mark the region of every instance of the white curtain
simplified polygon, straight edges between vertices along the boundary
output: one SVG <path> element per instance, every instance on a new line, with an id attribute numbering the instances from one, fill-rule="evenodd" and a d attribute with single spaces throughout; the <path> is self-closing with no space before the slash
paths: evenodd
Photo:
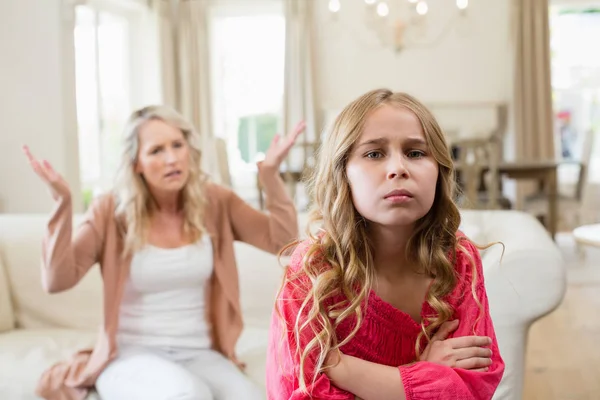
<path id="1" fill-rule="evenodd" d="M 521 160 L 547 160 L 555 158 L 551 79 L 550 63 L 550 53 L 549 7 L 548 0 L 515 0 L 513 4 L 516 40 L 515 53 L 515 114 L 516 148 L 517 157 Z"/>
<path id="2" fill-rule="evenodd" d="M 163 93 L 164 102 L 175 108 L 191 121 L 202 137 L 202 167 L 216 182 L 221 183 L 218 155 L 212 123 L 209 59 L 209 47 L 207 10 L 210 4 L 209 0 L 156 0 L 155 5 L 160 17 L 160 33 Z"/>
<path id="3" fill-rule="evenodd" d="M 284 88 L 284 102 L 283 125 L 285 134 L 290 132 L 298 121 L 302 119 L 306 121 L 306 130 L 290 153 L 287 162 L 289 167 L 294 170 L 306 167 L 305 163 L 310 162 L 309 158 L 314 152 L 311 145 L 318 142 L 319 135 L 315 109 L 314 73 L 313 28 L 313 11 L 314 1 L 283 0 L 285 6 L 286 30 Z"/>
<path id="4" fill-rule="evenodd" d="M 551 70 L 549 16 L 549 0 L 513 0 L 513 19 L 515 39 L 515 50 L 514 111 L 516 155 L 518 161 L 534 161 L 551 160 L 555 159 L 551 75 Z M 522 208 L 524 196 L 538 189 L 534 182 L 517 182 L 516 204 L 517 208 Z"/>

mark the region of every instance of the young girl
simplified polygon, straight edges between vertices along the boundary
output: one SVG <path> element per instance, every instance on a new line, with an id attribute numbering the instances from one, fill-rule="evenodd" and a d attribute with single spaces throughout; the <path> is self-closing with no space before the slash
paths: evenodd
<path id="1" fill-rule="evenodd" d="M 201 151 L 198 146 L 199 136 L 191 124 L 173 109 L 163 106 L 148 106 L 132 113 L 125 132 L 122 163 L 114 190 L 94 201 L 77 231 L 72 232 L 72 208 L 71 193 L 65 181 L 46 161 L 38 162 L 26 147 L 25 152 L 33 169 L 50 190 L 56 202 L 43 242 L 42 281 L 46 290 L 52 293 L 67 290 L 77 284 L 94 264 L 100 264 L 104 286 L 104 317 L 96 346 L 52 367 L 43 374 L 37 389 L 37 395 L 49 400 L 82 400 L 93 386 L 103 400 L 129 399 L 184 400 L 258 400 L 265 397 L 261 389 L 242 372 L 242 363 L 236 358 L 235 347 L 243 327 L 239 295 L 238 276 L 234 252 L 234 241 L 239 240 L 275 254 L 287 243 L 297 237 L 296 211 L 279 174 L 280 165 L 304 127 L 302 122 L 285 138 L 276 138 L 258 167 L 260 180 L 266 192 L 268 214 L 257 211 L 228 189 L 209 182 L 201 168 Z"/>
<path id="2" fill-rule="evenodd" d="M 343 109 L 323 144 L 311 185 L 314 207 L 311 220 L 321 222 L 319 233 L 298 245 L 292 256 L 273 315 L 267 365 L 268 399 L 366 399 L 491 399 L 504 371 L 489 313 L 480 257 L 475 246 L 459 232 L 460 214 L 453 200 L 454 176 L 452 160 L 442 131 L 430 112 L 412 96 L 377 89 L 362 96 Z"/>

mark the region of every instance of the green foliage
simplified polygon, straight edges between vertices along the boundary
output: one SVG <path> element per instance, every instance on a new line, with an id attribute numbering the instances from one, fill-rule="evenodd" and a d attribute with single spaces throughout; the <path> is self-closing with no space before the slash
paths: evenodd
<path id="1" fill-rule="evenodd" d="M 257 153 L 266 152 L 277 131 L 278 123 L 278 115 L 274 114 L 258 114 L 243 117 L 239 119 L 238 134 L 238 146 L 243 160 L 248 163 L 252 163 Z"/>

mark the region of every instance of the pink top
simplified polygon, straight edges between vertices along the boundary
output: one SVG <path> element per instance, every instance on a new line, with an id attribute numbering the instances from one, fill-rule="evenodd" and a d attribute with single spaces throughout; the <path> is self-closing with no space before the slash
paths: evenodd
<path id="1" fill-rule="evenodd" d="M 410 316 L 384 301 L 371 290 L 367 303 L 363 321 L 355 337 L 341 349 L 343 353 L 373 362 L 390 366 L 398 366 L 407 400 L 438 399 L 482 400 L 491 398 L 501 380 L 504 370 L 504 363 L 500 356 L 492 322 L 489 313 L 488 301 L 484 285 L 482 264 L 478 251 L 467 239 L 462 242 L 475 261 L 477 268 L 477 281 L 475 291 L 483 309 L 483 315 L 471 293 L 472 269 L 468 256 L 463 253 L 457 255 L 456 269 L 458 280 L 456 287 L 446 299 L 455 311 L 452 319 L 460 319 L 459 327 L 450 337 L 471 336 L 476 320 L 481 315 L 475 334 L 492 338 L 492 364 L 486 373 L 452 368 L 428 362 L 415 362 L 415 344 L 421 328 Z M 292 330 L 303 299 L 301 293 L 305 292 L 308 279 L 297 278 L 294 282 L 285 285 L 277 301 L 282 316 L 290 329 L 284 335 L 281 317 L 275 311 L 272 318 L 267 363 L 267 397 L 271 400 L 331 399 L 340 400 L 354 400 L 355 396 L 334 386 L 325 374 L 321 373 L 312 385 L 315 357 L 307 357 L 305 369 L 305 379 L 310 395 L 299 390 L 299 357 L 296 353 L 296 341 Z M 293 254 L 287 277 L 301 269 L 301 261 L 310 243 L 306 241 L 299 245 Z M 348 318 L 337 330 L 338 340 L 344 339 L 349 333 L 353 325 Z M 434 314 L 434 310 L 425 302 L 422 309 L 422 317 Z M 300 343 L 303 347 L 312 337 L 308 336 Z"/>

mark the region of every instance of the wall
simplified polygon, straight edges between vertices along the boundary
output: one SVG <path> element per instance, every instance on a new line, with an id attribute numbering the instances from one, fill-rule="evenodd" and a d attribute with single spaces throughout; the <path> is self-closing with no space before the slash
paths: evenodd
<path id="1" fill-rule="evenodd" d="M 48 159 L 58 171 L 64 174 L 75 193 L 79 193 L 78 176 L 78 163 L 75 137 L 76 131 L 73 87 L 64 79 L 72 70 L 68 62 L 69 48 L 62 47 L 65 33 L 63 28 L 66 23 L 60 0 L 0 0 L 0 146 L 2 153 L 0 160 L 0 212 L 48 212 L 52 206 L 52 201 L 44 186 L 29 168 L 21 150 L 22 144 L 28 144 L 37 157 Z M 78 205 L 78 195 L 74 199 Z"/>
<path id="2" fill-rule="evenodd" d="M 509 1 L 483 0 L 472 1 L 467 17 L 435 46 L 424 48 L 408 48 L 398 54 L 380 45 L 376 35 L 364 24 L 365 6 L 362 1 L 342 1 L 343 8 L 335 21 L 329 13 L 326 0 L 316 0 L 316 12 L 318 101 L 320 110 L 339 109 L 356 96 L 375 87 L 385 86 L 409 92 L 428 102 L 504 101 L 510 98 L 511 81 L 510 74 Z M 71 57 L 69 20 L 60 0 L 0 0 L 0 138 L 0 144 L 5 151 L 0 160 L 0 212 L 47 212 L 52 204 L 42 184 L 28 168 L 20 149 L 22 144 L 29 144 L 36 155 L 48 159 L 67 179 L 75 193 L 79 193 L 79 176 L 74 105 L 74 91 L 68 78 L 72 70 Z M 432 2 L 428 19 L 431 30 L 455 11 L 454 1 Z"/>
<path id="3" fill-rule="evenodd" d="M 335 18 L 328 10 L 328 1 L 318 0 L 316 6 L 317 60 L 319 104 L 323 109 L 338 109 L 360 94 L 377 87 L 385 87 L 408 92 L 427 102 L 492 102 L 509 100 L 511 96 L 511 70 L 512 62 L 510 36 L 510 0 L 472 0 L 464 18 L 457 18 L 455 1 L 431 1 L 427 21 L 427 32 L 435 37 L 450 18 L 456 18 L 455 25 L 432 46 L 408 48 L 399 53 L 381 46 L 377 34 L 367 26 L 366 14 L 367 6 L 363 1 L 341 1 L 342 8 Z M 405 17 L 407 10 L 400 10 L 399 5 L 408 2 L 392 2 L 392 11 L 399 10 Z"/>
<path id="4" fill-rule="evenodd" d="M 342 9 L 335 20 L 328 10 L 326 0 L 314 0 L 316 5 L 315 32 L 317 36 L 317 99 L 320 110 L 334 110 L 342 107 L 355 97 L 368 90 L 383 86 L 412 93 L 427 102 L 482 102 L 511 101 L 512 81 L 512 63 L 510 29 L 510 0 L 472 0 L 465 20 L 432 47 L 408 48 L 398 54 L 380 45 L 376 34 L 365 25 L 365 5 L 362 0 L 342 1 Z M 21 144 L 29 144 L 36 155 L 47 158 L 67 179 L 75 193 L 79 193 L 79 176 L 74 105 L 74 90 L 70 83 L 72 49 L 65 45 L 70 39 L 69 16 L 64 11 L 61 0 L 0 0 L 0 147 L 3 151 L 0 161 L 0 212 L 47 212 L 53 205 L 44 187 L 29 169 L 21 152 Z M 433 31 L 455 11 L 454 1 L 430 1 L 429 28 Z M 556 0 L 552 3 L 590 4 L 588 0 Z"/>

